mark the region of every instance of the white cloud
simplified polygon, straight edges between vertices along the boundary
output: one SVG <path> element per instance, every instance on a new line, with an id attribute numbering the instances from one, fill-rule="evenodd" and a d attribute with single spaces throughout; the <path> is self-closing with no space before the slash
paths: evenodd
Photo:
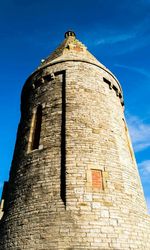
<path id="1" fill-rule="evenodd" d="M 127 121 L 131 137 L 134 149 L 137 152 L 142 151 L 150 147 L 150 124 L 143 123 L 145 122 L 139 118 L 135 116 L 132 116 L 128 114 L 127 117 Z"/>
<path id="2" fill-rule="evenodd" d="M 149 78 L 150 78 L 150 72 L 146 70 L 139 67 L 126 66 L 126 65 L 119 64 L 115 64 L 114 66 L 122 68 L 136 72 Z"/>
<path id="3" fill-rule="evenodd" d="M 127 40 L 135 38 L 136 34 L 132 33 L 134 34 L 122 34 L 118 35 L 114 34 L 115 35 L 110 36 L 97 40 L 95 44 L 97 45 L 106 44 L 115 44 L 121 42 L 127 41 Z"/>
<path id="4" fill-rule="evenodd" d="M 146 161 L 142 161 L 142 162 L 138 164 L 139 168 L 143 175 L 145 175 L 150 174 L 150 160 L 144 160 Z"/>

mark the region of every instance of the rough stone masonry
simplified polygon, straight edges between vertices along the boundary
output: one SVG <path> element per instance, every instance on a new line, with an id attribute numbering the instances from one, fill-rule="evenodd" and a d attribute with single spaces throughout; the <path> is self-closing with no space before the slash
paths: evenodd
<path id="1" fill-rule="evenodd" d="M 124 106 L 122 90 L 117 78 L 91 54 L 81 42 L 77 40 L 74 32 L 69 31 L 65 33 L 65 39 L 62 43 L 50 56 L 45 59 L 37 69 L 27 80 L 23 88 L 21 98 L 21 116 L 10 174 L 9 181 L 5 183 L 2 196 L 0 212 L 0 250 L 94 250 L 125 250 L 129 249 L 150 250 L 150 217 L 147 212 L 146 204 L 129 135 L 124 115 Z"/>

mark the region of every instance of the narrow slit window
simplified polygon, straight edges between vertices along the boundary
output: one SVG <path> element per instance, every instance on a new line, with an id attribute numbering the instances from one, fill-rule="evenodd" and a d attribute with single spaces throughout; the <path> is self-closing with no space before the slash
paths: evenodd
<path id="1" fill-rule="evenodd" d="M 31 151 L 39 148 L 40 138 L 41 131 L 42 115 L 42 107 L 40 104 L 37 108 L 36 112 L 33 114 L 31 128 L 30 134 L 29 147 L 29 151 Z"/>
<path id="2" fill-rule="evenodd" d="M 125 120 L 123 119 L 124 124 L 125 128 L 125 130 L 126 138 L 129 150 L 132 160 L 134 161 L 134 153 L 132 147 L 132 145 L 130 139 L 128 130 Z"/>
<path id="3" fill-rule="evenodd" d="M 95 188 L 102 190 L 104 190 L 103 179 L 102 170 L 92 170 L 92 187 Z"/>

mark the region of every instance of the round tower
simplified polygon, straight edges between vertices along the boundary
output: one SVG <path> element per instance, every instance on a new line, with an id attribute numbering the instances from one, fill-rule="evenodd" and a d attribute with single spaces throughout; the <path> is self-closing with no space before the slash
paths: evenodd
<path id="1" fill-rule="evenodd" d="M 124 104 L 121 86 L 115 76 L 91 54 L 81 42 L 77 40 L 74 32 L 68 30 L 65 34 L 65 39 L 62 43 L 49 57 L 44 60 L 38 68 L 27 80 L 22 90 L 21 103 L 21 119 L 19 125 L 14 155 L 11 168 L 9 181 L 4 196 L 3 215 L 0 222 L 0 250 L 78 250 L 85 249 L 110 250 L 108 249 L 120 250 L 131 249 L 150 250 L 149 236 L 150 232 L 150 219 L 148 215 L 142 188 L 131 143 L 124 115 Z"/>

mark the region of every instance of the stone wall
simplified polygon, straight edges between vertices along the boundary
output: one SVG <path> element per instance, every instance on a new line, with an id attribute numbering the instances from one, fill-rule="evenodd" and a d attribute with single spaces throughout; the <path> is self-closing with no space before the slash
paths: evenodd
<path id="1" fill-rule="evenodd" d="M 150 219 L 148 215 L 142 188 L 127 128 L 125 123 L 122 92 L 120 86 L 114 76 L 102 68 L 90 63 L 78 61 L 69 61 L 61 62 L 44 67 L 32 75 L 25 84 L 22 94 L 21 117 L 10 175 L 8 196 L 5 202 L 5 212 L 1 220 L 0 229 L 0 250 L 42 250 L 74 250 L 78 249 L 117 250 L 135 249 L 144 250 L 150 250 Z M 42 105 L 42 121 L 39 148 L 34 150 L 29 150 L 29 142 L 31 138 L 31 124 L 38 105 Z"/>

